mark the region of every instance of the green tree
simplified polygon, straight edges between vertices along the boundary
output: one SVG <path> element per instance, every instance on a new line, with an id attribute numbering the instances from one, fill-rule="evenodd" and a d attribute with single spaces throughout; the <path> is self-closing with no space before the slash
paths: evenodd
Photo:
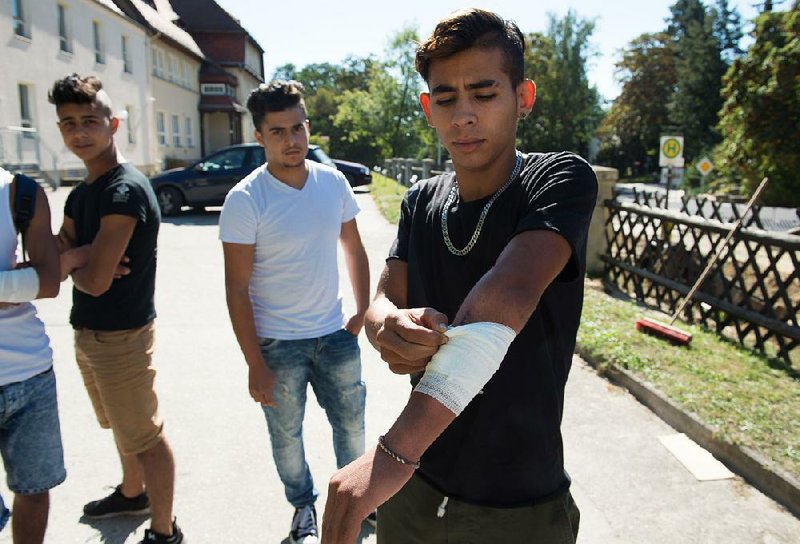
<path id="1" fill-rule="evenodd" d="M 744 57 L 737 59 L 725 75 L 722 95 L 724 100 L 719 127 L 724 140 L 717 150 L 717 156 L 722 170 L 729 175 L 742 178 L 744 187 L 751 192 L 764 175 L 771 179 L 763 197 L 765 202 L 776 205 L 800 206 L 800 80 L 800 3 L 796 0 L 786 12 L 765 11 L 755 20 L 754 41 Z"/>
<path id="2" fill-rule="evenodd" d="M 669 105 L 676 82 L 674 52 L 670 36 L 665 33 L 643 34 L 629 43 L 616 65 L 616 76 L 622 90 L 601 123 L 598 133 L 601 141 L 599 161 L 635 175 L 641 175 L 654 171 L 657 167 L 658 148 L 660 135 L 669 123 Z"/>
<path id="3" fill-rule="evenodd" d="M 741 25 L 738 12 L 730 7 L 727 0 L 718 0 L 715 8 L 708 10 L 700 0 L 678 0 L 672 7 L 667 32 L 673 37 L 676 74 L 676 83 L 670 106 L 670 121 L 683 133 L 685 140 L 684 156 L 690 161 L 711 150 L 721 139 L 716 129 L 719 120 L 718 114 L 723 102 L 721 97 L 722 77 L 728 68 L 730 62 L 739 52 L 739 41 L 741 37 Z"/>
<path id="4" fill-rule="evenodd" d="M 334 122 L 341 135 L 338 145 L 347 150 L 347 157 L 361 157 L 357 160 L 370 164 L 379 163 L 381 159 L 391 157 L 414 157 L 431 156 L 435 149 L 434 141 L 417 101 L 422 83 L 414 68 L 414 59 L 418 37 L 414 28 L 404 28 L 390 38 L 384 61 L 369 71 L 369 85 L 367 90 L 344 91 L 339 100 L 339 107 Z"/>
<path id="5" fill-rule="evenodd" d="M 526 72 L 537 82 L 537 98 L 531 118 L 522 123 L 519 133 L 522 148 L 531 151 L 571 150 L 586 155 L 602 114 L 599 92 L 588 82 L 587 65 L 593 53 L 590 42 L 594 27 L 594 21 L 580 18 L 571 9 L 562 19 L 549 14 L 549 27 L 546 35 L 532 34 L 527 37 L 528 46 L 525 54 Z"/>

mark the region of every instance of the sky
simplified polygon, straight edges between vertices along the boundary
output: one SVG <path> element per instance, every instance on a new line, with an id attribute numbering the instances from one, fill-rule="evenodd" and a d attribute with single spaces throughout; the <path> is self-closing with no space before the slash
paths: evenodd
<path id="1" fill-rule="evenodd" d="M 265 77 L 270 78 L 277 67 L 291 62 L 299 69 L 308 64 L 327 62 L 338 64 L 349 55 L 363 57 L 372 54 L 382 57 L 387 47 L 390 37 L 403 28 L 414 27 L 422 39 L 429 34 L 440 18 L 461 7 L 477 7 L 494 11 L 504 17 L 514 20 L 524 33 L 546 31 L 549 12 L 561 18 L 571 8 L 582 18 L 595 20 L 595 31 L 591 40 L 596 55 L 589 62 L 589 79 L 606 99 L 614 99 L 621 91 L 614 78 L 614 65 L 620 56 L 619 51 L 641 33 L 663 31 L 672 0 L 564 0 L 549 3 L 515 0 L 475 1 L 468 3 L 446 0 L 393 0 L 388 2 L 371 0 L 308 0 L 296 4 L 290 1 L 215 0 L 240 22 L 265 50 Z M 745 34 L 753 27 L 749 22 L 757 13 L 754 0 L 730 0 L 730 6 L 737 8 L 745 24 Z M 707 5 L 715 4 L 712 0 L 705 0 Z"/>

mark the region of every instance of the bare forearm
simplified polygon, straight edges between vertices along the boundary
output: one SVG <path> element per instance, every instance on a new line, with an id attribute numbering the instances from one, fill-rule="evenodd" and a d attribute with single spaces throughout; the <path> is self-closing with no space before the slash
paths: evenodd
<path id="1" fill-rule="evenodd" d="M 416 461 L 421 457 L 428 448 L 451 423 L 455 419 L 456 415 L 442 404 L 428 395 L 412 392 L 409 401 L 395 422 L 385 436 L 386 443 L 391 449 L 405 458 Z"/>
<path id="2" fill-rule="evenodd" d="M 368 260 L 366 252 L 361 244 L 359 247 L 345 253 L 347 267 L 352 288 L 357 308 L 356 313 L 363 314 L 367 309 L 369 305 L 369 287 L 370 277 Z"/>
<path id="3" fill-rule="evenodd" d="M 258 342 L 258 338 L 255 325 L 255 321 L 251 302 L 247 292 L 229 291 L 226 294 L 227 304 L 233 330 L 247 364 L 251 367 L 255 365 L 263 365 L 263 360 Z"/>

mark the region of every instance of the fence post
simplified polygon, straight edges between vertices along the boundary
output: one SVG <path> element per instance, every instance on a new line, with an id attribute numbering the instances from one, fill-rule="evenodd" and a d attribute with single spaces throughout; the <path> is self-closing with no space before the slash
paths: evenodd
<path id="1" fill-rule="evenodd" d="M 618 170 L 613 168 L 598 166 L 592 166 L 598 180 L 598 194 L 590 224 L 587 241 L 586 270 L 589 275 L 598 276 L 602 274 L 604 266 L 601 256 L 605 254 L 606 250 L 605 224 L 606 216 L 604 201 L 613 197 L 613 188 L 618 179 Z"/>
<path id="2" fill-rule="evenodd" d="M 422 159 L 422 172 L 421 179 L 427 179 L 431 177 L 431 172 L 434 163 L 433 159 Z"/>
<path id="3" fill-rule="evenodd" d="M 404 170 L 403 177 L 404 185 L 408 187 L 411 185 L 410 181 L 413 173 L 412 171 L 413 159 L 407 158 L 403 160 L 404 162 Z"/>

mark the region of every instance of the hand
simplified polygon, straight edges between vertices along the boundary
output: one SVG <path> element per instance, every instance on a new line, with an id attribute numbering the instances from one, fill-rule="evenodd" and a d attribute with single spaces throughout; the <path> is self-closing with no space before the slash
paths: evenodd
<path id="1" fill-rule="evenodd" d="M 360 530 L 361 523 L 369 514 L 400 490 L 411 477 L 414 471 L 412 467 L 396 462 L 375 448 L 336 472 L 330 480 L 327 499 L 323 516 L 322 533 L 322 544 L 351 544 L 355 542 Z"/>
<path id="2" fill-rule="evenodd" d="M 354 315 L 348 319 L 345 325 L 345 329 L 354 336 L 358 336 L 364 325 L 364 316 L 365 312 L 354 314 Z"/>
<path id="3" fill-rule="evenodd" d="M 129 257 L 124 255 L 115 270 L 114 279 L 118 279 L 129 274 L 131 270 L 127 265 L 130 261 Z"/>
<path id="4" fill-rule="evenodd" d="M 74 270 L 86 266 L 88 263 L 91 251 L 91 246 L 87 244 L 79 247 L 69 249 L 60 254 L 60 280 L 63 282 Z"/>
<path id="5" fill-rule="evenodd" d="M 249 392 L 254 401 L 266 406 L 276 407 L 273 397 L 274 376 L 269 368 L 263 362 L 249 366 Z"/>
<path id="6" fill-rule="evenodd" d="M 391 371 L 398 374 L 407 374 L 422 371 L 441 345 L 447 343 L 447 338 L 443 333 L 447 330 L 448 320 L 446 315 L 431 308 L 396 309 L 388 313 L 375 336 L 375 340 L 383 360 L 387 362 Z"/>

